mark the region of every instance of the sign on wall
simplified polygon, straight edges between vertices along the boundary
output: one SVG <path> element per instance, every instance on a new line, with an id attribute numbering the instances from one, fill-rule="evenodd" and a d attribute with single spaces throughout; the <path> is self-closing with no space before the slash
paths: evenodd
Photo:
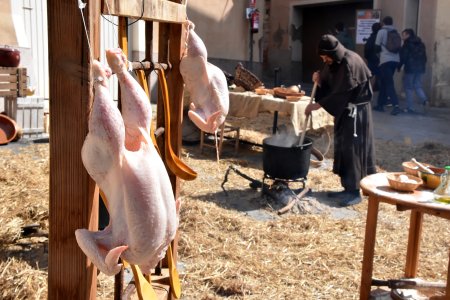
<path id="1" fill-rule="evenodd" d="M 370 35 L 372 31 L 372 25 L 377 22 L 380 22 L 381 10 L 357 10 L 356 23 L 357 21 L 356 32 L 356 44 L 364 44 L 366 40 Z"/>

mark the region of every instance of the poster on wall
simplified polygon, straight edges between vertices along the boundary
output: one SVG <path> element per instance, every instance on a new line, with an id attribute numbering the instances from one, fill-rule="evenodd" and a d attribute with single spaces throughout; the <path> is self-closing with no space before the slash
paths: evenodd
<path id="1" fill-rule="evenodd" d="M 374 23 L 380 22 L 381 10 L 357 10 L 357 14 L 356 19 L 357 23 L 356 34 L 356 44 L 364 44 L 367 39 L 370 35 L 372 31 L 371 28 Z"/>

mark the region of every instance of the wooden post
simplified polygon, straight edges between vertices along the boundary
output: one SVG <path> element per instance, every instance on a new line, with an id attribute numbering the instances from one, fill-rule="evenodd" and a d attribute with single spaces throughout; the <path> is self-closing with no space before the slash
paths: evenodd
<path id="1" fill-rule="evenodd" d="M 98 190 L 83 166 L 81 158 L 81 149 L 88 130 L 88 116 L 93 97 L 89 72 L 90 68 L 90 53 L 79 8 L 76 1 L 68 0 L 47 0 L 49 62 L 51 131 L 50 146 L 50 182 L 49 235 L 48 299 L 96 299 L 96 269 L 77 245 L 74 233 L 77 228 L 87 228 L 91 230 L 98 230 Z M 87 4 L 83 11 L 94 57 L 98 57 L 99 49 L 99 1 L 86 1 Z"/>
<path id="2" fill-rule="evenodd" d="M 171 122 L 170 121 L 171 132 L 165 132 L 165 134 L 169 134 L 173 142 L 172 147 L 175 154 L 179 156 L 181 149 L 181 126 L 183 114 L 183 81 L 179 69 L 182 48 L 181 46 L 183 29 L 181 24 L 175 24 L 159 23 L 159 47 L 158 51 L 159 57 L 159 62 L 170 63 L 172 69 L 168 72 L 167 79 L 167 83 L 169 95 Z M 164 109 L 162 98 L 157 101 L 157 127 L 164 127 L 164 117 L 162 113 Z M 180 179 L 168 170 L 175 198 L 176 200 L 179 195 Z M 172 244 L 173 257 L 175 264 L 177 260 L 179 232 L 177 234 Z M 164 140 L 159 138 L 158 143 L 160 150 L 164 151 Z M 166 261 L 163 265 L 167 265 Z"/>
<path id="3" fill-rule="evenodd" d="M 171 69 L 167 74 L 167 84 L 169 92 L 170 112 L 171 120 L 170 125 L 171 131 L 170 133 L 166 132 L 165 134 L 170 134 L 172 142 L 172 148 L 175 154 L 179 156 L 181 148 L 181 126 L 183 110 L 183 81 L 179 69 L 181 54 L 181 42 L 182 24 L 159 23 L 159 48 L 158 52 L 159 56 L 159 62 L 170 63 Z M 179 179 L 168 170 L 171 180 L 174 193 L 176 198 L 178 197 L 179 183 Z M 162 113 L 157 114 L 157 127 L 164 127 L 164 117 Z M 158 113 L 164 110 L 162 101 L 158 101 L 157 108 Z M 159 144 L 160 150 L 163 145 Z"/>

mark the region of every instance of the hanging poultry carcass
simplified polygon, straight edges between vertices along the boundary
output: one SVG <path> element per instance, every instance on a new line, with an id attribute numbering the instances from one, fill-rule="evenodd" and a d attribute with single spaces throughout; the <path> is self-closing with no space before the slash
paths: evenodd
<path id="1" fill-rule="evenodd" d="M 87 171 L 106 196 L 110 218 L 110 224 L 102 231 L 92 232 L 85 229 L 78 229 L 75 233 L 78 245 L 99 270 L 108 275 L 114 275 L 120 271 L 122 265 L 118 263 L 120 257 L 131 264 L 138 265 L 144 273 L 148 273 L 164 256 L 170 242 L 174 239 L 178 223 L 175 200 L 167 171 L 149 136 L 151 119 L 151 107 L 145 92 L 126 69 L 126 58 L 120 49 L 107 51 L 107 61 L 118 78 L 122 93 L 122 116 L 114 103 L 108 89 L 108 78 L 111 72 L 95 60 L 93 65 L 95 97 L 89 121 L 89 131 L 82 149 L 82 159 Z"/>
<path id="2" fill-rule="evenodd" d="M 205 45 L 201 39 L 194 30 L 195 26 L 191 21 L 187 21 L 187 44 L 186 55 L 182 57 L 180 65 L 180 72 L 183 78 L 186 89 L 189 93 L 192 101 L 188 115 L 194 124 L 204 132 L 215 133 L 217 129 L 225 120 L 228 113 L 229 105 L 229 97 L 227 81 L 225 75 L 221 69 L 207 61 L 207 50 Z"/>

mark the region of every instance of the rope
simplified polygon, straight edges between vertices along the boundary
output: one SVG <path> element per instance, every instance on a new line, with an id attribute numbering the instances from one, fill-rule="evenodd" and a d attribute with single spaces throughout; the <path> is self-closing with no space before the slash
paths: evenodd
<path id="1" fill-rule="evenodd" d="M 89 56 L 91 63 L 93 59 L 92 49 L 91 48 L 88 31 L 87 28 L 85 21 L 84 15 L 83 12 L 84 7 L 85 9 L 86 3 L 84 3 L 80 0 L 78 0 L 78 6 L 80 10 L 80 13 L 82 18 L 84 29 L 86 36 L 87 41 L 89 50 Z"/>
<path id="2" fill-rule="evenodd" d="M 132 22 L 126 25 L 129 26 L 130 26 L 142 19 L 145 9 L 145 0 L 143 0 L 142 3 L 141 14 L 139 18 Z M 115 23 L 108 19 L 102 14 L 102 18 L 103 18 L 110 23 L 116 26 L 118 26 L 119 25 Z M 105 1 L 107 8 L 109 16 L 110 14 L 111 16 L 110 8 L 108 2 L 109 1 Z"/>
<path id="3" fill-rule="evenodd" d="M 185 45 L 185 49 L 184 49 L 182 57 L 183 57 L 187 56 L 188 46 L 188 40 L 190 31 L 189 26 L 189 21 L 187 17 L 186 19 L 186 32 Z"/>
<path id="4" fill-rule="evenodd" d="M 357 105 L 356 105 L 352 103 L 348 103 L 347 109 L 351 110 L 350 111 L 348 116 L 354 119 L 354 131 L 353 136 L 356 137 L 357 137 L 356 129 L 357 117 Z"/>

